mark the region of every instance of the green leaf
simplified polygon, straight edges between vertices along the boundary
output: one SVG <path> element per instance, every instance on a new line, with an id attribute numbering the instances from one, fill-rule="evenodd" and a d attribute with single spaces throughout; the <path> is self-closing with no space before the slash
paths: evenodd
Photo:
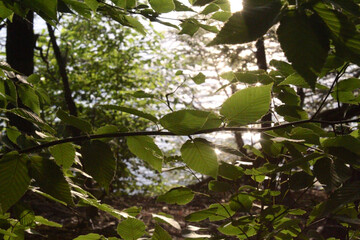
<path id="1" fill-rule="evenodd" d="M 337 175 L 333 161 L 329 158 L 322 158 L 317 160 L 313 167 L 313 173 L 314 175 L 321 184 L 325 184 L 326 186 L 327 191 L 331 191 L 338 187 L 342 182 L 339 176 Z"/>
<path id="2" fill-rule="evenodd" d="M 212 221 L 217 221 L 227 219 L 232 217 L 235 213 L 235 211 L 231 210 L 229 204 L 223 203 L 221 204 L 217 203 L 215 204 L 211 204 L 208 209 L 217 208 L 217 210 L 215 214 L 211 216 L 209 216 L 209 220 Z"/>
<path id="3" fill-rule="evenodd" d="M 197 20 L 193 19 L 188 19 L 184 21 L 180 24 L 181 28 L 181 31 L 177 34 L 181 35 L 182 34 L 186 34 L 190 36 L 192 36 L 197 32 L 199 28 L 199 24 Z"/>
<path id="4" fill-rule="evenodd" d="M 189 11 L 193 12 L 195 11 L 185 5 L 179 1 L 177 0 L 173 0 L 173 1 L 175 5 L 175 11 Z"/>
<path id="5" fill-rule="evenodd" d="M 164 202 L 169 204 L 173 204 L 184 205 L 192 201 L 194 197 L 195 194 L 193 193 L 191 189 L 184 187 L 180 187 L 178 188 L 174 188 L 162 195 L 158 196 L 156 202 Z"/>
<path id="6" fill-rule="evenodd" d="M 95 140 L 93 141 L 89 141 L 84 143 L 81 148 L 82 160 L 83 165 L 86 173 L 90 174 L 94 179 L 94 180 L 98 182 L 100 186 L 104 187 L 107 192 L 109 187 L 111 181 L 112 181 L 115 174 L 116 166 L 116 161 L 111 150 L 110 146 L 102 141 Z"/>
<path id="7" fill-rule="evenodd" d="M 328 8 L 324 3 L 318 2 L 313 8 L 321 18 L 331 32 L 331 36 L 335 43 L 337 55 L 354 62 L 358 64 L 360 63 L 359 59 L 360 51 L 360 34 L 357 30 L 356 26 L 350 21 L 346 15 L 338 11 Z"/>
<path id="8" fill-rule="evenodd" d="M 61 228 L 62 226 L 61 224 L 51 221 L 41 216 L 35 216 L 34 222 L 35 221 L 37 225 L 43 225 L 52 227 L 56 227 Z"/>
<path id="9" fill-rule="evenodd" d="M 34 212 L 29 205 L 21 201 L 18 201 L 12 208 L 12 213 L 15 218 L 18 219 L 22 226 L 31 226 L 33 223 L 35 219 L 35 216 Z"/>
<path id="10" fill-rule="evenodd" d="M 134 17 L 126 15 L 124 15 L 124 17 L 126 20 L 128 24 L 127 26 L 129 26 L 136 30 L 138 32 L 142 34 L 142 35 L 146 35 L 146 31 L 145 27 L 141 24 L 139 20 Z"/>
<path id="11" fill-rule="evenodd" d="M 319 136 L 320 138 L 320 136 L 310 129 L 301 127 L 297 127 L 291 130 L 291 138 L 294 139 L 303 139 L 307 142 L 305 143 L 320 145 Z"/>
<path id="12" fill-rule="evenodd" d="M 143 112 L 136 109 L 125 107 L 113 105 L 101 105 L 101 107 L 105 109 L 118 110 L 122 112 L 124 112 L 135 115 L 136 116 L 144 118 L 149 120 L 155 123 L 159 122 L 158 121 L 158 119 L 154 116 L 150 114 L 146 113 Z"/>
<path id="13" fill-rule="evenodd" d="M 132 95 L 133 97 L 138 98 L 155 98 L 155 95 L 153 94 L 147 93 L 141 90 L 137 91 L 135 91 Z"/>
<path id="14" fill-rule="evenodd" d="M 125 209 L 122 211 L 128 213 L 130 216 L 135 217 L 139 214 L 140 214 L 142 208 L 140 207 L 132 206 L 132 207 Z"/>
<path id="15" fill-rule="evenodd" d="M 292 73 L 294 74 L 289 75 L 286 79 L 279 84 L 279 86 L 284 85 L 293 85 L 298 86 L 304 88 L 309 88 L 310 86 L 305 80 L 304 78 L 297 73 Z"/>
<path id="16" fill-rule="evenodd" d="M 222 177 L 230 180 L 234 180 L 238 179 L 244 175 L 243 170 L 242 168 L 225 162 L 221 162 L 220 167 L 219 165 L 219 170 L 218 174 Z"/>
<path id="17" fill-rule="evenodd" d="M 141 237 L 146 233 L 145 228 L 145 224 L 141 221 L 137 219 L 133 218 L 127 218 L 127 219 L 119 223 L 117 227 L 117 231 L 120 236 L 125 240 L 133 240 L 137 239 Z"/>
<path id="18" fill-rule="evenodd" d="M 268 30 L 272 26 L 276 23 L 277 19 L 281 6 L 281 2 L 277 0 L 259 0 L 255 1 L 246 1 L 247 5 L 244 1 L 244 7 L 242 11 L 234 13 L 225 24 L 224 26 L 217 35 L 208 45 L 209 46 L 220 44 L 237 44 L 250 42 L 255 40 L 264 35 Z"/>
<path id="19" fill-rule="evenodd" d="M 284 77 L 287 77 L 295 72 L 295 71 L 289 63 L 283 61 L 275 60 L 271 60 L 270 62 L 270 66 L 272 66 L 276 68 Z"/>
<path id="20" fill-rule="evenodd" d="M 40 11 L 45 14 L 50 18 L 56 20 L 57 18 L 57 0 L 50 0 L 52 1 L 46 0 L 24 0 L 22 4 L 25 4 L 38 11 Z"/>
<path id="21" fill-rule="evenodd" d="M 322 146 L 327 148 L 334 147 L 342 147 L 360 156 L 360 140 L 349 135 L 345 136 L 339 136 L 330 138 L 326 138 L 320 139 L 321 144 Z"/>
<path id="22" fill-rule="evenodd" d="M 155 230 L 151 239 L 152 240 L 172 240 L 172 239 L 168 232 L 166 232 L 163 228 L 162 229 L 160 225 L 156 224 L 155 229 Z"/>
<path id="23" fill-rule="evenodd" d="M 73 205 L 72 197 L 70 191 L 70 187 L 61 170 L 53 161 L 43 158 L 39 156 L 30 156 L 30 174 L 32 178 L 34 178 L 41 190 L 55 198 L 68 204 Z"/>
<path id="24" fill-rule="evenodd" d="M 258 120 L 264 115 L 268 112 L 270 105 L 272 84 L 263 86 L 255 87 L 249 87 L 239 91 L 234 94 L 224 102 L 219 112 L 226 117 L 229 122 L 242 125 L 253 123 Z"/>
<path id="25" fill-rule="evenodd" d="M 212 19 L 224 22 L 228 20 L 232 15 L 231 12 L 221 11 L 223 12 L 217 12 L 212 15 L 211 18 Z"/>
<path id="26" fill-rule="evenodd" d="M 241 212 L 248 212 L 251 210 L 253 203 L 254 198 L 253 198 L 248 195 L 244 193 L 240 193 L 232 197 L 230 201 L 230 205 L 229 205 L 232 211 Z"/>
<path id="27" fill-rule="evenodd" d="M 341 188 L 337 189 L 334 193 L 330 195 L 329 199 L 325 202 L 325 205 L 321 215 L 320 216 L 330 213 L 337 209 L 339 207 L 357 200 L 360 199 L 360 191 L 359 193 L 360 185 L 360 181 L 351 181 L 353 182 L 348 182 L 343 184 Z"/>
<path id="28" fill-rule="evenodd" d="M 64 0 L 62 1 L 73 10 L 77 12 L 80 15 L 86 18 L 90 18 L 91 16 L 91 10 L 85 3 L 77 1 L 78 0 Z"/>
<path id="29" fill-rule="evenodd" d="M 231 236 L 241 236 L 243 240 L 245 237 L 245 239 L 252 235 L 254 235 L 256 234 L 256 230 L 250 225 L 243 224 L 239 226 L 235 226 L 230 222 L 228 223 L 223 225 L 218 228 L 218 231 L 226 235 Z M 246 235 L 243 234 L 245 233 Z"/>
<path id="30" fill-rule="evenodd" d="M 96 12 L 97 9 L 99 5 L 99 2 L 96 0 L 86 0 L 84 1 L 87 6 L 89 6 L 89 8 L 95 12 Z"/>
<path id="31" fill-rule="evenodd" d="M 204 83 L 206 78 L 204 74 L 200 72 L 199 74 L 192 78 L 193 80 L 196 84 L 200 84 Z"/>
<path id="32" fill-rule="evenodd" d="M 62 122 L 66 124 L 77 128 L 84 132 L 88 133 L 92 131 L 92 127 L 90 123 L 89 122 L 78 118 L 79 117 L 72 116 L 68 114 L 64 111 L 60 109 L 59 109 L 56 114 L 56 115 Z"/>
<path id="33" fill-rule="evenodd" d="M 98 234 L 92 233 L 85 235 L 81 235 L 73 239 L 74 240 L 103 240 L 107 239 L 103 236 Z"/>
<path id="34" fill-rule="evenodd" d="M 156 12 L 161 13 L 166 13 L 174 10 L 175 9 L 175 5 L 173 1 L 174 0 L 149 0 L 149 2 L 151 6 Z"/>
<path id="35" fill-rule="evenodd" d="M 291 11 L 281 19 L 280 25 L 277 31 L 278 38 L 282 48 L 288 60 L 292 63 L 292 67 L 302 76 L 312 89 L 314 90 L 318 74 L 319 75 L 328 55 L 329 47 L 329 40 L 326 33 L 322 30 L 320 22 L 315 16 L 308 17 L 307 15 Z"/>
<path id="36" fill-rule="evenodd" d="M 313 184 L 314 178 L 314 177 L 302 171 L 301 172 L 297 172 L 292 175 L 289 180 L 291 190 L 300 190 L 306 188 L 311 185 Z"/>
<path id="37" fill-rule="evenodd" d="M 3 2 L 0 2 L 0 17 L 1 19 L 5 19 L 9 17 L 13 14 L 13 11 L 7 8 L 6 7 Z"/>
<path id="38" fill-rule="evenodd" d="M 285 120 L 291 122 L 291 121 L 304 120 L 308 119 L 308 115 L 306 111 L 304 111 L 301 107 L 297 106 L 287 105 L 281 105 L 275 108 L 276 113 L 284 117 Z"/>
<path id="39" fill-rule="evenodd" d="M 12 229 L 11 228 L 7 230 L 3 229 L 0 228 L 0 234 L 3 234 L 1 235 L 12 237 L 11 239 L 13 238 L 15 239 L 19 236 L 12 232 L 14 230 Z M 7 239 L 9 238 L 5 238 L 5 237 L 2 239 Z"/>
<path id="40" fill-rule="evenodd" d="M 230 1 L 228 0 L 216 0 L 213 2 L 219 6 L 221 10 L 230 12 L 231 10 Z"/>
<path id="41" fill-rule="evenodd" d="M 219 181 L 213 180 L 211 180 L 208 185 L 209 190 L 216 192 L 226 192 L 232 189 L 232 187 L 230 183 L 226 182 Z"/>
<path id="42" fill-rule="evenodd" d="M 208 5 L 207 5 L 201 13 L 202 14 L 206 15 L 210 13 L 215 12 L 218 10 L 219 10 L 219 6 L 213 3 L 212 3 Z"/>
<path id="43" fill-rule="evenodd" d="M 105 212 L 118 219 L 127 218 L 131 215 L 127 213 L 122 211 L 117 210 L 110 206 L 109 205 L 100 203 L 98 199 L 97 199 L 90 193 L 80 188 L 79 186 L 73 185 L 74 189 L 73 194 L 80 198 L 82 200 L 77 204 L 79 205 L 84 204 L 92 206 L 97 208 L 100 210 Z"/>
<path id="44" fill-rule="evenodd" d="M 218 173 L 218 167 L 217 156 L 214 150 L 208 143 L 206 140 L 199 138 L 192 140 L 188 140 L 181 148 L 181 154 L 184 162 L 192 169 L 202 174 L 208 175 L 216 178 Z"/>
<path id="45" fill-rule="evenodd" d="M 338 69 L 339 68 L 344 65 L 344 61 L 341 57 L 334 54 L 329 54 L 321 72 L 322 73 L 318 76 L 321 78 L 325 76 L 330 72 L 336 72 Z"/>
<path id="46" fill-rule="evenodd" d="M 185 217 L 185 220 L 191 222 L 199 222 L 208 218 L 212 216 L 216 215 L 216 213 L 218 209 L 217 207 L 213 207 L 211 208 L 202 210 L 195 212 L 194 212 L 190 214 Z"/>
<path id="47" fill-rule="evenodd" d="M 334 89 L 331 94 L 334 99 L 338 99 L 338 100 L 343 103 L 354 104 L 358 104 L 360 101 L 360 97 L 356 94 L 357 91 L 360 87 L 360 80 L 356 78 L 352 78 L 344 80 L 343 80 L 337 83 Z"/>
<path id="48" fill-rule="evenodd" d="M 52 154 L 55 160 L 55 161 L 59 166 L 65 168 L 63 169 L 67 169 L 71 167 L 75 159 L 75 149 L 72 143 L 65 143 L 57 145 L 49 148 L 50 153 Z"/>
<path id="49" fill-rule="evenodd" d="M 52 196 L 46 193 L 41 191 L 37 188 L 33 187 L 30 188 L 31 191 L 40 195 L 52 201 L 57 202 L 65 206 L 67 206 L 67 203 L 56 198 L 55 198 Z"/>
<path id="50" fill-rule="evenodd" d="M 313 153 L 309 155 L 308 156 L 299 158 L 300 159 L 295 159 L 288 163 L 282 166 L 277 168 L 273 171 L 271 172 L 274 174 L 280 172 L 282 172 L 293 169 L 297 167 L 307 163 L 308 162 L 316 159 L 322 156 L 321 154 L 317 153 Z"/>
<path id="51" fill-rule="evenodd" d="M 119 7 L 128 9 L 135 8 L 137 3 L 137 1 L 135 0 L 110 0 Z"/>
<path id="52" fill-rule="evenodd" d="M 307 213 L 307 211 L 300 209 L 292 209 L 288 211 L 288 214 L 298 216 L 305 215 L 303 214 Z"/>
<path id="53" fill-rule="evenodd" d="M 148 163 L 156 170 L 160 172 L 162 168 L 163 154 L 162 152 L 154 142 L 153 138 L 152 138 L 148 136 L 134 136 L 132 137 L 127 137 L 127 145 L 130 151 L 135 155 Z"/>
<path id="54" fill-rule="evenodd" d="M 236 81 L 244 83 L 253 84 L 259 82 L 258 75 L 250 72 L 236 72 L 234 76 Z"/>
<path id="55" fill-rule="evenodd" d="M 103 126 L 99 128 L 95 131 L 94 132 L 95 135 L 107 134 L 114 133 L 118 132 L 118 128 L 116 126 L 112 125 L 107 125 Z M 102 139 L 97 139 L 105 142 L 112 140 L 111 139 L 113 138 L 100 138 Z"/>
<path id="56" fill-rule="evenodd" d="M 222 122 L 220 118 L 216 115 L 214 113 L 197 110 L 180 110 L 166 115 L 160 119 L 160 124 L 166 129 L 176 134 L 183 135 L 187 135 L 192 134 L 198 131 L 219 127 Z"/>
<path id="57" fill-rule="evenodd" d="M 53 133 L 56 131 L 52 128 L 39 117 L 39 116 L 32 112 L 22 108 L 15 108 L 7 111 L 10 112 L 16 115 L 33 123 L 40 127 L 42 129 L 47 131 L 51 133 Z"/>
<path id="58" fill-rule="evenodd" d="M 10 152 L 2 157 L 0 160 L 0 209 L 3 213 L 7 212 L 9 208 L 13 205 L 24 195 L 27 190 L 30 183 L 30 179 L 28 175 L 28 170 L 25 162 L 23 157 L 15 152 Z"/>
<path id="59" fill-rule="evenodd" d="M 360 17 L 360 9 L 359 5 L 352 0 L 329 0 L 330 2 L 336 6 L 337 6 L 352 14 L 357 17 Z"/>
<path id="60" fill-rule="evenodd" d="M 175 220 L 173 218 L 158 214 L 152 214 L 152 216 L 156 221 L 160 222 L 164 222 L 179 230 L 181 230 L 181 227 L 179 223 Z"/>
<path id="61" fill-rule="evenodd" d="M 189 0 L 190 3 L 195 6 L 203 6 L 212 2 L 216 0 Z"/>

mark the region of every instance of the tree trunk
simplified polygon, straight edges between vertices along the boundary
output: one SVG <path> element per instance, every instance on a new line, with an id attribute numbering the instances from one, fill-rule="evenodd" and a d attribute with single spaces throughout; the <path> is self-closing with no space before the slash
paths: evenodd
<path id="1" fill-rule="evenodd" d="M 13 22 L 8 21 L 7 24 L 6 52 L 7 63 L 9 63 L 12 68 L 18 71 L 27 76 L 32 74 L 34 69 L 34 59 L 35 37 L 33 29 L 33 22 L 34 14 L 30 11 L 26 17 L 26 20 L 16 15 L 13 16 Z"/>
<path id="2" fill-rule="evenodd" d="M 62 55 L 59 47 L 56 41 L 56 37 L 55 36 L 54 31 L 50 24 L 47 23 L 47 27 L 50 38 L 53 48 L 56 60 L 59 68 L 59 72 L 62 80 L 63 86 L 64 95 L 66 104 L 69 111 L 70 115 L 77 116 L 78 114 L 76 105 L 73 99 L 68 77 L 66 70 L 66 63 Z M 77 134 L 79 133 L 75 134 L 73 135 L 79 135 Z"/>
<path id="3" fill-rule="evenodd" d="M 263 37 L 258 39 L 255 46 L 256 46 L 256 54 L 255 54 L 257 62 L 257 65 L 260 70 L 265 70 L 265 72 L 268 68 L 267 65 L 265 49 L 264 45 L 264 41 Z M 262 127 L 269 127 L 271 126 L 272 116 L 271 118 L 271 113 L 269 113 L 262 117 L 261 121 L 263 122 L 261 126 Z"/>

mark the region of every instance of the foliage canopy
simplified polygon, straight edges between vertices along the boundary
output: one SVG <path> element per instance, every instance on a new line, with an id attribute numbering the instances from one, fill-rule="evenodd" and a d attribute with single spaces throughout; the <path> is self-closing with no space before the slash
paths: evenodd
<path id="1" fill-rule="evenodd" d="M 135 239 L 145 236 L 155 239 L 172 239 L 158 223 L 152 232 L 129 208 L 121 211 L 102 203 L 81 184 L 79 176 L 91 178 L 108 193 L 116 172 L 127 170 L 115 168 L 118 155 L 109 141 L 110 138 L 127 139 L 121 142 L 133 154 L 160 173 L 166 162 L 176 161 L 190 170 L 213 178 L 208 184 L 209 195 L 227 192 L 232 196 L 224 202 L 215 202 L 204 209 L 186 216 L 186 222 L 216 221 L 218 233 L 212 237 L 234 236 L 240 239 L 320 239 L 329 238 L 350 239 L 359 238 L 360 163 L 359 104 L 359 75 L 351 71 L 360 63 L 359 0 L 342 0 L 317 1 L 243 0 L 243 11 L 232 14 L 228 0 L 189 0 L 190 6 L 177 0 L 151 0 L 147 1 L 123 0 L 102 1 L 94 0 L 27 0 L 21 1 L 1 0 L 0 5 L 0 19 L 13 21 L 14 15 L 22 17 L 33 11 L 47 21 L 49 30 L 60 22 L 59 15 L 74 14 L 90 20 L 87 24 L 99 25 L 87 36 L 78 36 L 83 26 L 71 23 L 63 27 L 70 29 L 65 37 L 72 47 L 68 50 L 81 56 L 81 61 L 71 58 L 68 67 L 74 89 L 74 99 L 79 107 L 94 112 L 91 121 L 59 109 L 55 112 L 56 97 L 50 99 L 41 87 L 62 89 L 54 82 L 45 86 L 38 75 L 24 76 L 7 64 L 1 64 L 0 101 L 3 128 L 1 143 L 0 176 L 0 236 L 6 239 L 24 239 L 24 231 L 42 224 L 57 227 L 56 223 L 34 215 L 31 208 L 22 206 L 21 197 L 29 190 L 68 206 L 93 206 L 112 215 L 120 221 L 117 227 L 118 235 L 108 239 Z M 157 91 L 158 99 L 145 91 L 149 85 L 156 86 L 156 81 L 147 81 L 148 76 L 161 78 L 151 67 L 151 61 L 133 57 L 152 43 L 143 39 L 141 46 L 118 47 L 128 44 L 124 39 L 133 35 L 129 29 L 111 33 L 119 40 L 112 45 L 106 28 L 98 14 L 122 25 L 133 29 L 145 36 L 148 30 L 144 19 L 179 29 L 179 34 L 193 35 L 200 29 L 217 34 L 208 46 L 227 44 L 243 44 L 262 38 L 270 28 L 277 28 L 276 36 L 288 61 L 271 60 L 271 71 L 234 72 L 221 75 L 233 85 L 246 86 L 231 96 L 215 111 L 188 108 L 174 111 L 167 95 Z M 222 131 L 263 133 L 259 146 L 245 146 L 241 151 L 209 141 L 201 135 Z M 152 136 L 185 136 L 189 138 L 180 149 L 181 155 L 168 155 L 157 146 Z M 158 197 L 159 202 L 183 205 L 191 201 L 197 193 L 186 187 L 177 187 Z M 128 129 L 124 129 L 113 112 L 109 122 L 103 121 L 107 111 L 117 111 L 130 114 L 144 120 L 146 127 L 144 131 L 138 130 L 139 122 L 133 119 L 128 121 Z M 146 108 L 139 110 L 137 98 L 166 103 L 171 111 L 159 114 Z M 326 196 L 304 206 L 298 205 L 303 196 L 313 189 L 320 189 Z M 240 157 L 241 161 L 250 161 L 250 165 L 222 162 L 215 149 Z M 162 13 L 189 12 L 188 16 L 176 24 L 166 20 Z M 312 102 L 314 110 L 303 106 L 313 99 L 300 95 L 304 88 L 313 95 L 326 92 L 321 100 Z M 179 226 L 172 217 L 154 214 L 155 220 L 174 226 Z M 92 233 L 75 239 L 106 239 L 106 237 Z M 101 52 L 112 61 L 112 65 L 101 64 Z M 325 229 L 330 221 L 338 229 L 333 233 Z M 270 114 L 277 120 L 263 123 L 263 116 Z M 205 74 L 194 77 L 196 83 L 203 84 Z M 58 69 L 48 68 L 47 78 L 51 79 L 51 71 L 62 71 L 60 64 Z M 93 46 L 93 52 L 84 51 L 84 44 Z M 330 87 L 322 85 L 324 79 L 332 79 Z M 93 98 L 88 106 L 81 101 Z M 96 41 L 105 41 L 110 44 L 99 45 Z M 88 92 L 97 85 L 98 92 Z M 111 79 L 101 78 L 105 72 Z M 323 225 L 325 230 L 321 231 L 316 227 Z M 209 24 L 202 18 L 213 19 Z M 162 53 L 154 51 L 154 58 Z M 109 81 L 115 81 L 116 85 L 108 85 Z M 326 106 L 330 106 L 330 110 L 322 110 Z"/>

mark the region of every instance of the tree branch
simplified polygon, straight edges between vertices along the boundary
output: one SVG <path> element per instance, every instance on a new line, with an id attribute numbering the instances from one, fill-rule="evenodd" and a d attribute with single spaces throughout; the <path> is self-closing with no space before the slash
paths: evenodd
<path id="1" fill-rule="evenodd" d="M 57 63 L 58 63 L 60 76 L 61 76 L 64 90 L 64 93 L 65 101 L 67 105 L 70 115 L 77 116 L 77 108 L 71 94 L 71 90 L 70 88 L 68 76 L 66 70 L 66 64 L 64 60 L 61 55 L 60 49 L 56 41 L 56 37 L 55 36 L 54 31 L 50 24 L 47 23 L 47 27 L 54 52 Z"/>
<path id="2" fill-rule="evenodd" d="M 91 140 L 105 138 L 117 138 L 133 136 L 189 136 L 188 134 L 176 134 L 171 132 L 165 131 L 143 131 L 139 132 L 121 132 L 102 134 L 85 135 L 72 137 L 53 141 L 17 151 L 21 154 L 35 152 L 46 148 L 64 143 L 73 142 L 79 142 L 87 140 Z M 343 121 L 325 121 L 312 119 L 290 122 L 275 126 L 259 128 L 237 127 L 223 127 L 203 130 L 190 134 L 190 136 L 197 135 L 202 134 L 207 134 L 215 132 L 230 132 L 228 131 L 237 132 L 264 132 L 277 129 L 285 128 L 290 126 L 294 126 L 309 123 L 322 123 L 334 125 L 337 124 L 343 124 L 347 123 L 360 122 L 360 118 L 355 119 Z M 5 155 L 4 154 L 0 154 L 0 158 Z"/>
<path id="3" fill-rule="evenodd" d="M 342 68 L 337 74 L 334 81 L 333 82 L 331 86 L 326 95 L 322 101 L 319 107 L 315 113 L 311 118 L 311 119 L 315 119 L 322 109 L 325 104 L 326 101 L 330 95 L 335 85 L 345 72 L 347 68 L 349 65 L 349 63 L 346 63 Z"/>

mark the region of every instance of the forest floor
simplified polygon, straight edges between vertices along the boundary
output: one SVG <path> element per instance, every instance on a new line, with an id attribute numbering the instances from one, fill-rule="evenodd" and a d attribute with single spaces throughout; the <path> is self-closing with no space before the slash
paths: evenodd
<path id="1" fill-rule="evenodd" d="M 80 235 L 85 235 L 91 233 L 96 233 L 101 234 L 107 237 L 118 236 L 116 230 L 119 220 L 104 212 L 97 212 L 93 207 L 84 207 L 70 208 L 45 198 L 37 194 L 30 193 L 25 196 L 25 201 L 30 203 L 36 215 L 40 215 L 52 221 L 62 224 L 63 228 L 48 227 L 43 225 L 39 226 L 35 229 L 36 233 L 26 233 L 25 240 L 40 240 L 44 239 L 59 240 L 71 240 Z M 156 202 L 156 197 L 136 196 L 129 196 L 109 197 L 104 199 L 103 202 L 110 205 L 119 210 L 123 210 L 132 206 L 142 207 L 141 212 L 138 217 L 147 225 L 147 231 L 155 227 L 155 221 L 151 216 L 160 212 L 172 215 L 176 221 L 180 224 L 181 229 L 177 229 L 168 224 L 164 223 L 159 224 L 169 232 L 173 239 L 185 239 L 188 234 L 198 235 L 204 235 L 211 234 L 213 236 L 220 233 L 216 230 L 223 222 L 217 222 L 203 221 L 200 223 L 190 223 L 185 221 L 185 217 L 190 213 L 201 210 L 212 204 L 224 202 L 228 200 L 231 195 L 217 194 L 212 194 L 210 198 L 202 194 L 196 194 L 194 200 L 185 206 L 164 204 Z M 319 200 L 325 197 L 320 191 L 310 190 L 302 198 L 301 202 L 298 202 L 296 207 L 309 206 L 315 199 Z M 207 181 L 190 186 L 195 192 L 202 192 L 207 191 Z M 206 233 L 200 228 L 207 227 Z M 90 220 L 87 216 L 93 216 Z M 225 239 L 232 239 L 230 236 Z"/>

